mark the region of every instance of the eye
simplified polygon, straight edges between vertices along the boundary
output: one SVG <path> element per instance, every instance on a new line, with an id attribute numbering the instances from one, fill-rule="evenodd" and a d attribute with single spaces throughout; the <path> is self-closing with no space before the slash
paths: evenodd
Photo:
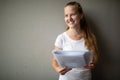
<path id="1" fill-rule="evenodd" d="M 75 16 L 76 14 L 77 13 L 73 13 L 72 15 L 71 13 L 71 16 Z"/>
<path id="2" fill-rule="evenodd" d="M 68 17 L 67 13 L 66 15 L 63 16 Z"/>

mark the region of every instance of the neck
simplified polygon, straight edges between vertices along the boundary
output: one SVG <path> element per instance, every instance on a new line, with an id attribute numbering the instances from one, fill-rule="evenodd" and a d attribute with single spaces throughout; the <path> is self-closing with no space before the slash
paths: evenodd
<path id="1" fill-rule="evenodd" d="M 69 32 L 73 35 L 77 35 L 81 33 L 80 28 L 81 27 L 75 27 L 73 28 L 69 28 L 68 32 Z"/>
<path id="2" fill-rule="evenodd" d="M 80 29 L 80 27 L 78 28 L 69 28 L 67 31 L 68 36 L 72 39 L 74 40 L 78 40 L 82 38 L 82 33 Z"/>

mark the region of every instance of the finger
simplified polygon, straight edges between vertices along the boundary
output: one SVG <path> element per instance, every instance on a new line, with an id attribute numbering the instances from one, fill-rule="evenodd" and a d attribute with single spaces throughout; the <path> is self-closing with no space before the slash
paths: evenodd
<path id="1" fill-rule="evenodd" d="M 90 67 L 94 67 L 94 64 L 92 63 L 89 64 Z"/>
<path id="2" fill-rule="evenodd" d="M 60 71 L 58 72 L 61 72 L 65 70 L 67 68 L 65 67 L 60 67 Z"/>
<path id="3" fill-rule="evenodd" d="M 63 75 L 67 72 L 71 70 L 73 68 L 67 68 L 67 67 L 59 73 L 63 74 L 61 75 Z"/>
<path id="4" fill-rule="evenodd" d="M 64 75 L 67 71 L 63 71 L 59 73 L 62 74 L 60 75 Z"/>
<path id="5" fill-rule="evenodd" d="M 67 68 L 67 72 L 68 71 L 72 70 L 72 68 Z"/>

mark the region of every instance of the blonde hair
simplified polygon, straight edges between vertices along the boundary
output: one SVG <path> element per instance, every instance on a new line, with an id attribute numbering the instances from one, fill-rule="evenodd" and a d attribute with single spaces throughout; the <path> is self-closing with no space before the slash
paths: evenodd
<path id="1" fill-rule="evenodd" d="M 85 18 L 81 5 L 77 2 L 73 1 L 74 2 L 70 2 L 65 5 L 65 7 L 70 6 L 75 6 L 75 7 L 80 14 L 83 14 L 83 16 L 81 20 L 80 21 L 80 28 L 82 32 L 83 36 L 83 37 L 85 40 L 85 44 L 89 50 L 93 52 L 94 54 L 93 58 L 93 62 L 96 63 L 98 59 L 98 50 L 96 41 L 96 37 L 95 36 L 92 32 L 89 25 L 88 24 Z M 67 30 L 70 28 L 67 26 L 66 30 Z"/>

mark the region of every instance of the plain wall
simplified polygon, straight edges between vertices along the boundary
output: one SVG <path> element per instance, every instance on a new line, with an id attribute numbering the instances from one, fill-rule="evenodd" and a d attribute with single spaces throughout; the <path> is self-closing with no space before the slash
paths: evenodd
<path id="1" fill-rule="evenodd" d="M 53 69 L 51 65 L 51 50 L 53 49 L 55 38 L 56 40 L 57 35 L 65 31 L 65 27 L 63 10 L 64 6 L 69 0 L 0 0 L 0 80 L 58 80 L 58 75 Z M 93 80 L 120 80 L 119 71 L 120 73 L 120 47 L 119 49 L 120 45 L 119 43 L 120 39 L 120 31 L 119 33 L 120 27 L 120 1 L 116 0 L 75 0 L 79 2 L 80 2 L 82 6 L 87 19 L 93 30 L 96 36 L 98 41 L 99 51 L 99 62 L 93 71 L 92 70 L 93 76 Z"/>

